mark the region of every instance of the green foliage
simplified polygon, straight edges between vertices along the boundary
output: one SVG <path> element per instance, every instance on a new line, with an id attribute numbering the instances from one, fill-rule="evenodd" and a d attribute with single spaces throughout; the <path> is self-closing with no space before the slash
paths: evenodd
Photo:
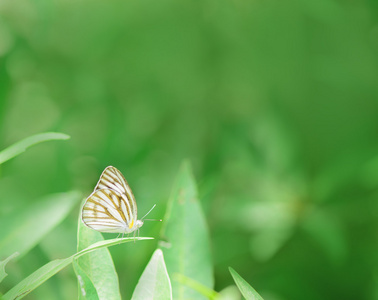
<path id="1" fill-rule="evenodd" d="M 20 299 L 25 296 L 44 282 L 68 265 L 72 263 L 74 259 L 77 259 L 84 255 L 96 250 L 115 245 L 127 242 L 133 242 L 136 240 L 133 238 L 122 238 L 118 239 L 114 239 L 103 241 L 99 241 L 69 257 L 65 259 L 60 259 L 52 261 L 42 267 L 30 275 L 19 283 L 4 295 L 4 299 L 7 300 Z M 151 238 L 135 238 L 138 240 L 146 240 Z"/>
<path id="2" fill-rule="evenodd" d="M 210 244 L 208 231 L 206 222 L 201 208 L 198 199 L 196 186 L 189 163 L 185 162 L 181 167 L 173 189 L 164 220 L 162 235 L 163 240 L 160 244 L 163 251 L 168 271 L 171 277 L 176 273 L 180 274 L 198 281 L 212 290 L 214 282 L 210 250 Z M 196 291 L 174 281 L 172 283 L 172 293 L 174 299 L 186 299 L 190 298 L 203 299 Z"/>
<path id="3" fill-rule="evenodd" d="M 43 133 L 34 135 L 26 138 L 12 145 L 5 149 L 0 152 L 0 164 L 1 164 L 22 153 L 22 152 L 26 151 L 26 149 L 32 146 L 45 141 L 54 140 L 66 140 L 70 138 L 71 137 L 67 135 L 62 133 L 46 132 L 48 133 Z"/>
<path id="4" fill-rule="evenodd" d="M 199 282 L 179 273 L 175 273 L 174 275 L 173 273 L 173 280 L 178 282 L 179 286 L 181 286 L 186 287 L 198 292 L 200 294 L 207 299 L 219 299 L 219 294 L 213 290 L 204 285 Z"/>
<path id="5" fill-rule="evenodd" d="M 140 278 L 131 299 L 154 299 L 159 300 L 174 299 L 185 299 L 189 297 L 209 299 L 223 299 L 221 295 L 212 290 L 207 286 L 213 284 L 209 244 L 209 238 L 202 210 L 198 202 L 196 184 L 192 174 L 190 164 L 187 162 L 183 163 L 174 186 L 168 210 L 164 220 L 165 224 L 162 235 L 166 240 L 161 242 L 161 246 L 164 250 L 157 249 Z M 121 299 L 119 291 L 118 278 L 110 253 L 106 247 L 126 242 L 144 240 L 150 238 L 125 238 L 104 240 L 101 234 L 84 226 L 79 216 L 77 235 L 77 253 L 65 259 L 54 260 L 43 266 L 23 280 L 4 295 L 5 300 L 21 299 L 72 262 L 78 281 L 78 299 Z M 230 268 L 231 273 L 243 295 L 249 299 L 249 292 L 258 295 L 234 270 Z M 2 269 L 9 260 L 16 256 L 16 252 L 1 263 Z M 22 249 L 26 252 L 31 248 L 16 243 L 16 248 Z M 164 260 L 163 251 L 169 259 Z M 44 205 L 38 210 L 42 210 L 49 205 Z M 1 279 L 6 276 L 5 270 Z M 172 274 L 175 280 L 171 283 Z M 196 225 L 191 221 L 196 220 Z M 43 231 L 38 236 L 44 235 Z"/>
<path id="6" fill-rule="evenodd" d="M 97 291 L 92 281 L 89 277 L 87 273 L 83 270 L 77 262 L 76 260 L 73 260 L 73 266 L 77 277 L 78 283 L 78 299 L 80 300 L 89 299 L 98 300 L 99 298 Z"/>
<path id="7" fill-rule="evenodd" d="M 239 290 L 236 286 L 232 285 L 233 286 L 229 286 L 220 291 L 218 295 L 215 299 L 218 300 L 241 300 L 242 298 Z"/>
<path id="8" fill-rule="evenodd" d="M 263 298 L 246 282 L 235 270 L 230 267 L 229 270 L 235 282 L 245 299 L 250 300 L 263 300 Z"/>
<path id="9" fill-rule="evenodd" d="M 151 260 L 149 262 L 140 278 L 132 296 L 132 300 L 140 300 L 149 299 L 153 300 L 168 299 L 166 300 L 172 299 L 172 290 L 171 283 L 166 267 L 164 260 L 163 253 L 160 249 L 157 249 L 152 256 Z"/>
<path id="10" fill-rule="evenodd" d="M 89 254 L 81 257 L 76 260 L 78 268 L 75 268 L 76 275 L 83 278 L 87 277 L 91 284 L 88 284 L 83 287 L 80 287 L 79 294 L 82 299 L 92 299 L 90 295 L 93 293 L 92 289 L 95 288 L 98 299 L 105 299 L 114 300 L 121 299 L 119 289 L 118 278 L 112 258 L 107 248 L 103 248 Z M 77 250 L 80 251 L 97 242 L 104 240 L 100 233 L 86 227 L 81 220 L 81 216 L 79 216 L 78 223 L 78 243 Z M 83 289 L 87 296 L 83 297 Z M 87 292 L 86 288 L 87 286 L 89 290 Z"/>
<path id="11" fill-rule="evenodd" d="M 4 260 L 2 261 L 0 261 L 0 284 L 1 282 L 7 275 L 7 273 L 5 271 L 5 267 L 8 262 L 15 257 L 19 255 L 17 252 L 14 253 Z"/>
<path id="12" fill-rule="evenodd" d="M 75 204 L 77 204 L 80 198 L 79 193 L 74 191 L 72 192 L 51 195 L 37 202 L 24 207 L 16 212 L 14 215 L 9 215 L 5 216 L 0 219 L 0 228 L 2 228 L 0 235 L 0 257 L 5 257 L 17 251 L 20 255 L 20 257 L 27 253 L 33 247 L 50 231 L 66 217 Z"/>
<path id="13" fill-rule="evenodd" d="M 237 289 L 228 270 L 230 265 L 266 299 L 315 300 L 352 299 L 371 300 L 378 295 L 376 262 L 378 258 L 376 247 L 378 171 L 378 74 L 378 1 L 296 0 L 206 0 L 202 1 L 150 0 L 76 0 L 2 0 L 0 6 L 0 150 L 14 143 L 41 133 L 62 132 L 70 136 L 70 140 L 43 142 L 16 156 L 28 145 L 22 143 L 1 153 L 0 202 L 0 221 L 10 225 L 0 226 L 1 262 L 19 249 L 21 254 L 6 265 L 7 277 L 1 282 L 0 293 L 5 293 L 34 271 L 52 261 L 69 256 L 76 251 L 77 214 L 81 198 L 90 194 L 102 170 L 109 165 L 114 165 L 123 172 L 135 195 L 140 216 L 156 203 L 150 218 L 164 218 L 174 177 L 184 157 L 191 161 L 197 182 L 197 196 L 206 224 L 205 234 L 201 233 L 193 252 L 211 248 L 211 260 L 203 256 L 205 266 L 210 262 L 214 283 L 200 278 L 201 274 L 170 274 L 172 285 L 179 285 L 177 278 L 185 279 L 185 289 L 199 296 L 201 285 L 220 294 Z M 146 243 L 125 244 L 109 249 L 116 270 L 122 299 L 129 299 L 152 253 L 160 247 L 157 239 Z M 72 268 L 67 268 L 27 295 L 30 300 L 47 299 L 73 299 L 77 297 L 77 278 Z M 88 295 L 95 295 L 97 290 L 89 270 L 75 263 L 75 268 Z M 184 231 L 185 217 L 177 221 L 173 215 L 163 220 L 168 234 L 180 229 L 193 241 L 194 233 Z M 139 232 L 144 236 L 158 237 L 163 223 L 146 222 Z M 42 202 L 54 195 L 69 195 L 72 191 L 81 191 L 78 199 L 58 204 Z M 51 218 L 44 229 L 36 220 L 42 217 L 45 203 L 50 210 Z M 170 269 L 169 255 L 164 252 L 168 273 Z M 11 229 L 22 225 L 26 226 L 16 233 Z M 166 237 L 162 237 L 162 242 L 173 243 Z M 115 237 L 104 233 L 104 239 Z"/>

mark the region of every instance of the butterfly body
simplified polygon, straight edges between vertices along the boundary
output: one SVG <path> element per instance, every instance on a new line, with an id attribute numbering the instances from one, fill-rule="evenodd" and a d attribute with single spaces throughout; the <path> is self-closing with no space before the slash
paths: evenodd
<path id="1" fill-rule="evenodd" d="M 143 225 L 143 221 L 137 219 L 137 208 L 134 196 L 127 182 L 120 171 L 109 165 L 103 172 L 93 192 L 86 200 L 82 209 L 82 222 L 88 227 L 100 232 L 117 233 L 130 233 L 138 229 Z"/>

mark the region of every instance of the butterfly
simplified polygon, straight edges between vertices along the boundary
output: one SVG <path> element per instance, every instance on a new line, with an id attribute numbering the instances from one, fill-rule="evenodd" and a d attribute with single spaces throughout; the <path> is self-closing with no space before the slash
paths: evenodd
<path id="1" fill-rule="evenodd" d="M 108 166 L 102 173 L 98 182 L 93 192 L 86 200 L 82 208 L 82 222 L 88 227 L 97 231 L 111 233 L 119 233 L 128 234 L 140 228 L 144 223 L 143 218 L 156 206 L 154 205 L 146 215 L 140 220 L 137 219 L 137 207 L 135 199 L 130 187 L 121 172 L 113 166 Z"/>

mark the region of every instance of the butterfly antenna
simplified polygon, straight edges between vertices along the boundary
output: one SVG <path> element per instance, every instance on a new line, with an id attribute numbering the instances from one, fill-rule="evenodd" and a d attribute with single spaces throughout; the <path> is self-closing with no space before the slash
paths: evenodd
<path id="1" fill-rule="evenodd" d="M 142 220 L 155 208 L 156 204 L 152 205 L 154 206 L 140 219 Z"/>

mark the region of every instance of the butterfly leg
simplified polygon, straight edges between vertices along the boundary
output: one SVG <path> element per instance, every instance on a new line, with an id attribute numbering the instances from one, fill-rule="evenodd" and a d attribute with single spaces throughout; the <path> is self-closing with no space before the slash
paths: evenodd
<path id="1" fill-rule="evenodd" d="M 125 233 L 124 231 L 122 234 L 121 240 L 123 238 Z M 118 234 L 117 239 L 121 234 L 120 232 L 119 235 Z M 121 242 L 121 241 L 120 239 L 119 245 Z"/>

